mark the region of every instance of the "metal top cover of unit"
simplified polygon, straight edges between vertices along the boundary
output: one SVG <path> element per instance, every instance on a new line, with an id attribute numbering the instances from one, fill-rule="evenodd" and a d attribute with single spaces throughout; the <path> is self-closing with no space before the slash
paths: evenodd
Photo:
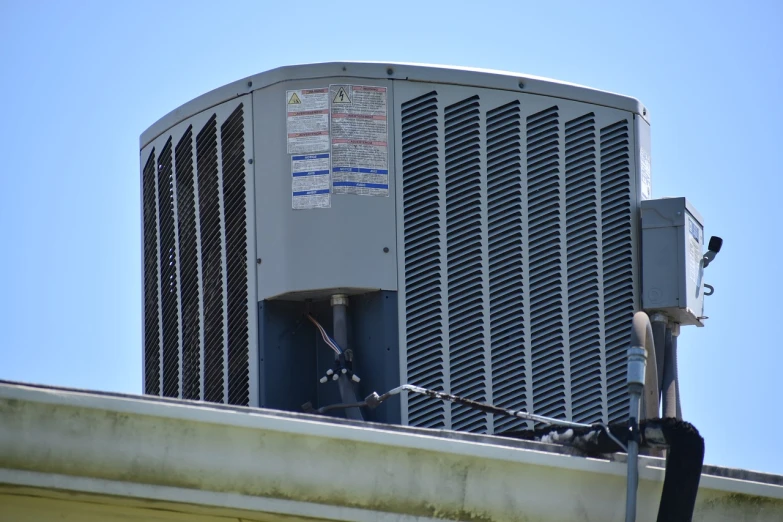
<path id="1" fill-rule="evenodd" d="M 162 117 L 140 135 L 140 144 L 142 148 L 168 129 L 187 118 L 200 112 L 241 95 L 279 83 L 289 81 L 336 77 L 395 80 L 469 86 L 542 95 L 624 110 L 638 115 L 649 122 L 649 111 L 635 98 L 558 80 L 504 71 L 478 68 L 395 62 L 330 62 L 294 65 L 279 67 L 224 85 L 191 100 Z"/>
<path id="2" fill-rule="evenodd" d="M 396 293 L 401 381 L 438 389 L 506 407 L 583 422 L 620 420 L 626 414 L 625 353 L 630 317 L 640 308 L 639 201 L 650 198 L 650 137 L 647 109 L 636 99 L 560 82 L 515 74 L 470 69 L 383 63 L 326 63 L 278 68 L 226 85 L 182 105 L 151 126 L 140 136 L 144 245 L 145 392 L 155 394 L 254 405 L 258 404 L 259 371 L 257 303 L 268 299 L 291 300 L 381 290 Z M 336 84 L 377 87 L 388 93 L 388 190 L 384 197 L 334 193 L 330 208 L 292 209 L 292 155 L 286 150 L 287 91 L 330 88 Z M 500 419 L 422 398 L 403 399 L 403 424 L 489 433 L 520 427 L 519 420 Z"/>

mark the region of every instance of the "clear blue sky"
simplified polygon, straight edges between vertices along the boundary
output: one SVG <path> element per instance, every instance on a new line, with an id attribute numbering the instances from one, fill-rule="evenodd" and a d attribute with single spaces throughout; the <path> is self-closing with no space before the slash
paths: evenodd
<path id="1" fill-rule="evenodd" d="M 779 2 L 458 2 L 347 2 L 343 1 L 237 2 L 175 1 L 145 2 L 0 0 L 0 92 L 3 120 L 0 130 L 0 378 L 135 393 L 141 392 L 139 135 L 149 124 L 186 101 L 223 84 L 279 65 L 336 60 L 409 61 L 501 69 L 570 81 L 639 98 L 652 112 L 653 197 L 686 195 L 705 217 L 707 232 L 725 239 L 723 251 L 705 275 L 717 292 L 707 303 L 708 327 L 684 329 L 680 342 L 683 413 L 706 437 L 708 463 L 783 473 L 781 382 L 783 339 L 776 333 L 781 233 L 783 121 L 783 8 Z"/>

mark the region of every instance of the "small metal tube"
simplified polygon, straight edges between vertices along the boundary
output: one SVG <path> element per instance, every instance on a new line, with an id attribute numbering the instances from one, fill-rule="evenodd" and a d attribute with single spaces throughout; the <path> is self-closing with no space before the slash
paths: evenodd
<path id="1" fill-rule="evenodd" d="M 680 398 L 680 388 L 678 370 L 678 338 L 680 334 L 680 324 L 677 323 L 672 326 L 672 346 L 673 364 L 675 376 L 676 390 L 676 414 L 678 420 L 682 420 L 682 410 Z"/>
<path id="2" fill-rule="evenodd" d="M 635 522 L 636 518 L 637 497 L 638 487 L 638 458 L 639 448 L 638 443 L 632 434 L 628 441 L 627 468 L 626 518 L 626 522 Z M 631 423 L 636 425 L 636 433 L 638 433 L 638 423 L 637 421 L 640 408 L 641 389 L 630 395 L 630 407 Z"/>
<path id="3" fill-rule="evenodd" d="M 665 354 L 666 362 L 664 370 L 662 393 L 662 416 L 665 418 L 672 418 L 681 419 L 681 413 L 679 403 L 679 390 L 677 362 L 677 335 L 679 331 L 678 325 L 672 325 L 666 332 Z"/>
<path id="4" fill-rule="evenodd" d="M 331 301 L 333 317 L 333 325 L 334 339 L 339 346 L 343 349 L 344 353 L 348 351 L 348 336 L 347 319 L 348 297 L 342 294 L 332 296 Z M 356 396 L 351 380 L 344 374 L 334 374 L 334 379 L 337 380 L 341 398 L 344 403 L 354 404 L 358 402 Z M 363 417 L 358 407 L 352 407 L 345 410 L 347 418 L 355 420 L 363 420 Z"/>
<path id="5" fill-rule="evenodd" d="M 638 430 L 642 398 L 646 373 L 647 351 L 643 346 L 630 346 L 628 350 L 628 373 L 627 377 L 629 393 L 629 427 L 632 431 L 628 441 L 626 513 L 626 522 L 634 522 L 636 517 L 636 511 L 638 484 L 638 461 L 639 447 L 635 435 Z"/>

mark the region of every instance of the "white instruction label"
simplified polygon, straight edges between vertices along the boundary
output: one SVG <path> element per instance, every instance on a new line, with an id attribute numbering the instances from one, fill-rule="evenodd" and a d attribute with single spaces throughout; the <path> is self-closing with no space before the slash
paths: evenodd
<path id="1" fill-rule="evenodd" d="M 641 150 L 641 200 L 648 200 L 652 198 L 651 179 L 651 160 L 649 152 L 643 148 Z"/>
<path id="2" fill-rule="evenodd" d="M 389 190 L 387 103 L 387 88 L 374 86 L 342 85 L 330 85 L 331 121 L 332 185 L 334 194 L 352 194 L 389 197 Z"/>
<path id="3" fill-rule="evenodd" d="M 330 208 L 331 204 L 330 183 L 330 153 L 308 155 L 292 155 L 292 209 Z"/>
<path id="4" fill-rule="evenodd" d="M 329 91 L 326 87 L 318 89 L 286 90 L 287 133 L 287 154 L 306 154 L 320 152 L 327 152 L 329 148 Z"/>
<path id="5" fill-rule="evenodd" d="M 700 266 L 702 257 L 702 232 L 700 227 L 690 216 L 686 215 L 686 225 L 688 228 L 686 232 L 687 264 L 687 273 L 688 277 L 695 285 L 699 284 L 698 277 L 699 279 Z"/>

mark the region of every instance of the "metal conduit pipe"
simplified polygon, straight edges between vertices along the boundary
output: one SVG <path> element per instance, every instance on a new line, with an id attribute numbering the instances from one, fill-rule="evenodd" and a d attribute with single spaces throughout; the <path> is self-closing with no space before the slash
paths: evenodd
<path id="1" fill-rule="evenodd" d="M 665 340 L 665 356 L 666 362 L 664 369 L 662 392 L 662 418 L 676 418 L 676 392 L 675 369 L 673 358 L 672 333 L 671 328 L 667 328 Z"/>
<path id="2" fill-rule="evenodd" d="M 648 365 L 648 354 L 655 358 L 655 349 L 650 319 L 645 312 L 637 312 L 633 318 L 628 354 L 627 380 L 629 395 L 629 430 L 627 470 L 626 513 L 626 522 L 635 522 L 636 517 L 638 482 L 638 458 L 640 437 L 639 430 L 639 423 L 643 398 L 650 393 L 649 389 L 645 390 L 645 385 L 649 383 L 653 389 L 653 400 L 648 399 L 646 408 L 649 412 L 653 404 L 657 407 L 657 363 L 653 360 Z"/>
<path id="3" fill-rule="evenodd" d="M 676 329 L 673 330 L 672 343 L 672 361 L 674 376 L 676 391 L 676 416 L 677 420 L 682 420 L 682 412 L 680 396 L 680 388 L 678 371 L 677 352 L 677 344 L 679 333 L 679 324 Z"/>
<path id="4" fill-rule="evenodd" d="M 348 333 L 347 318 L 348 298 L 346 295 L 338 294 L 332 296 L 331 302 L 333 317 L 333 327 L 334 339 L 344 352 L 340 357 L 346 357 L 347 361 L 341 361 L 345 364 L 350 364 L 352 358 L 351 353 L 348 347 Z M 342 402 L 353 404 L 358 402 L 356 396 L 351 380 L 346 374 L 340 374 L 337 382 Z M 352 407 L 345 410 L 346 418 L 354 420 L 363 420 L 363 417 L 358 407 Z"/>
<path id="5" fill-rule="evenodd" d="M 665 355 L 666 362 L 664 370 L 662 393 L 663 413 L 663 418 L 674 418 L 681 420 L 682 416 L 679 395 L 679 390 L 677 360 L 677 340 L 679 333 L 679 325 L 675 324 L 666 330 Z"/>

